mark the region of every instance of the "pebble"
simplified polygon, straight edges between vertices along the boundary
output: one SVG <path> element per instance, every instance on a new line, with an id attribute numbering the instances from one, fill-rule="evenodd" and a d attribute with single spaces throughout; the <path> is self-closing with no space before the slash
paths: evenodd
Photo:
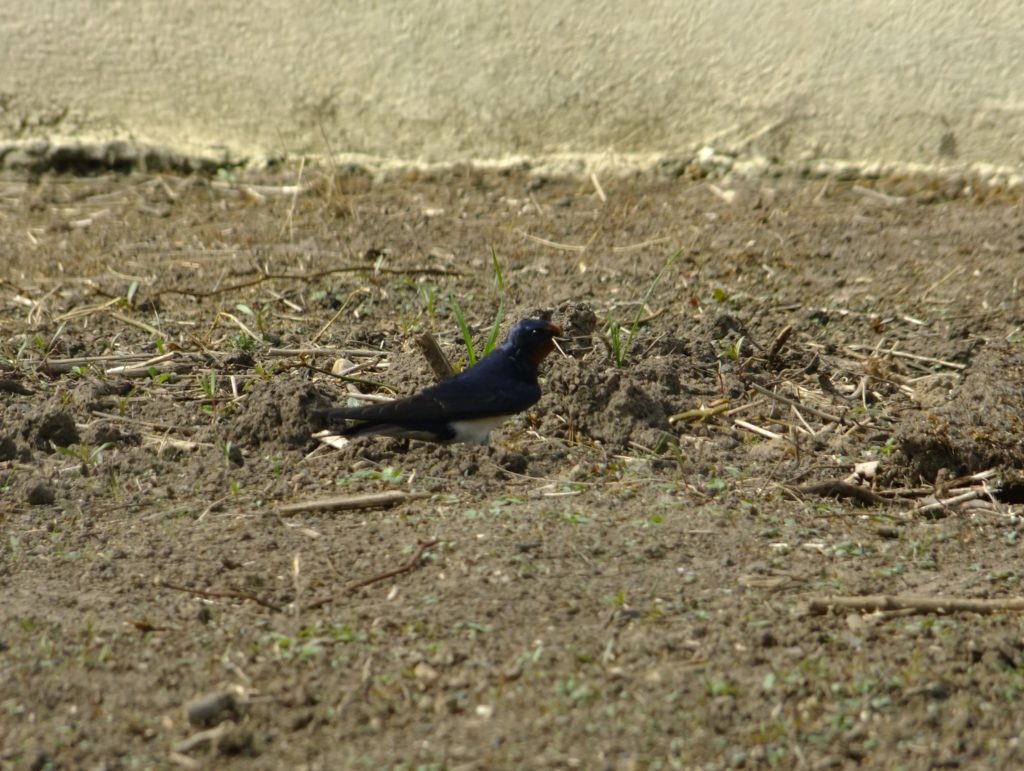
<path id="1" fill-rule="evenodd" d="M 59 447 L 66 447 L 72 444 L 78 443 L 80 439 L 74 419 L 69 413 L 62 411 L 56 411 L 45 416 L 36 430 L 35 445 L 45 450 L 51 443 Z"/>
<path id="2" fill-rule="evenodd" d="M 30 482 L 26 491 L 26 499 L 29 504 L 34 506 L 54 504 L 56 497 L 55 491 L 51 485 L 42 479 L 38 479 Z"/>
<path id="3" fill-rule="evenodd" d="M 189 723 L 197 727 L 212 727 L 230 718 L 238 718 L 238 704 L 234 694 L 227 692 L 216 692 L 196 699 L 186 704 L 185 711 Z"/>
<path id="4" fill-rule="evenodd" d="M 0 436 L 0 461 L 14 460 L 17 456 L 18 452 L 17 446 L 13 438 L 9 436 Z"/>

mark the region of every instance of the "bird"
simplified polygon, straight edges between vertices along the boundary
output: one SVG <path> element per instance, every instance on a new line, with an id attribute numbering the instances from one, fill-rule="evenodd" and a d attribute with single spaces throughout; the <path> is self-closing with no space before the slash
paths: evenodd
<path id="1" fill-rule="evenodd" d="M 471 367 L 416 394 L 388 402 L 356 407 L 337 407 L 319 410 L 317 414 L 330 424 L 341 419 L 355 421 L 339 431 L 342 436 L 350 438 L 377 435 L 447 444 L 455 443 L 488 444 L 491 431 L 501 425 L 510 417 L 525 410 L 539 401 L 541 390 L 538 380 L 540 363 L 556 348 L 555 338 L 563 333 L 556 324 L 544 319 L 523 319 L 515 325 L 502 343 Z"/>

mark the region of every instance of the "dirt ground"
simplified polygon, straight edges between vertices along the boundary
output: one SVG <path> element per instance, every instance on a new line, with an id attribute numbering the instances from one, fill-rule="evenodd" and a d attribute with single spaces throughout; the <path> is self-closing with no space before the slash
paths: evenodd
<path id="1" fill-rule="evenodd" d="M 1024 625 L 1014 601 L 1021 595 L 1024 210 L 1019 196 L 954 179 L 709 181 L 698 176 L 581 181 L 465 169 L 376 180 L 358 170 L 306 170 L 207 178 L 142 175 L 0 177 L 0 768 L 853 768 L 991 768 L 1024 765 Z M 415 337 L 429 330 L 456 364 L 467 358 L 453 310 L 457 301 L 481 349 L 493 322 L 549 315 L 571 339 L 544 364 L 543 400 L 493 435 L 491 447 L 439 446 L 374 438 L 336 449 L 312 439 L 315 407 L 348 401 L 350 393 L 405 394 L 433 380 Z M 390 508 L 292 511 L 281 507 L 341 496 L 392 492 Z M 937 609 L 835 605 L 867 594 L 942 600 Z M 954 606 L 966 599 L 1005 603 L 988 614 Z"/>

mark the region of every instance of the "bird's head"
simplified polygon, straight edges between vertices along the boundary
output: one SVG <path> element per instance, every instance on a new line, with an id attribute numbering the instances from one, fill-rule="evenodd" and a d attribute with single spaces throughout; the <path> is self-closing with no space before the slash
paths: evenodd
<path id="1" fill-rule="evenodd" d="M 562 335 L 562 330 L 552 322 L 542 319 L 527 319 L 519 322 L 512 328 L 507 337 L 503 346 L 521 360 L 528 363 L 535 368 L 542 362 L 545 357 L 555 349 L 554 338 Z"/>

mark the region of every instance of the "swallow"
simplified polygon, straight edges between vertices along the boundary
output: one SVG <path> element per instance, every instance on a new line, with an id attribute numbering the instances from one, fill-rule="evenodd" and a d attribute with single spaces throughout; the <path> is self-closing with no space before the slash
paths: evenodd
<path id="1" fill-rule="evenodd" d="M 414 395 L 389 402 L 357 407 L 335 407 L 318 412 L 329 423 L 342 419 L 356 421 L 339 432 L 346 437 L 378 435 L 443 443 L 472 443 L 487 445 L 491 432 L 513 415 L 522 412 L 539 401 L 541 393 L 538 377 L 540 364 L 556 347 L 554 339 L 563 333 L 558 326 L 543 319 L 526 319 L 516 324 L 502 343 L 473 366 Z"/>

